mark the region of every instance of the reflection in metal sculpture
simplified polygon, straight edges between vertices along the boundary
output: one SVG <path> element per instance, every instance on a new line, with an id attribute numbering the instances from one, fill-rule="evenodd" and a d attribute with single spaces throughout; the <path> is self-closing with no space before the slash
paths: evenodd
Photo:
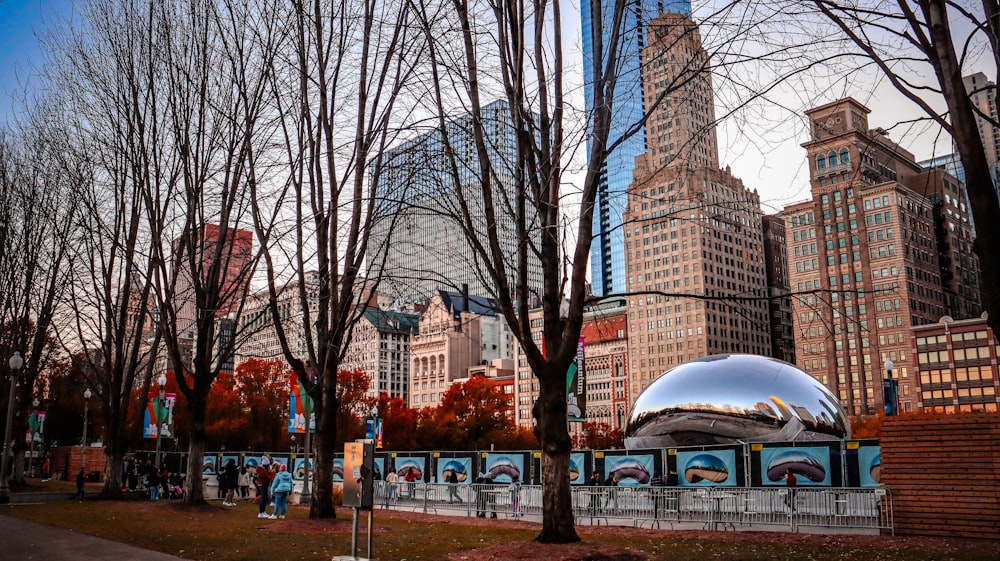
<path id="1" fill-rule="evenodd" d="M 754 442 L 777 442 L 837 440 L 851 436 L 846 412 L 831 392 L 818 381 L 789 363 L 760 355 L 711 355 L 682 364 L 664 373 L 647 387 L 634 403 L 627 425 L 625 444 L 628 449 Z"/>

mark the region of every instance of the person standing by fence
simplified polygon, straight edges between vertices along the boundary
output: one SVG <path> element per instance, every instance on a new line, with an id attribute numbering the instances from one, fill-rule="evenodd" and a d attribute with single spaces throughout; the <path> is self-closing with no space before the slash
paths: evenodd
<path id="1" fill-rule="evenodd" d="M 514 475 L 509 487 L 510 489 L 512 514 L 514 518 L 518 518 L 522 516 L 523 512 L 520 500 L 520 496 L 521 484 L 517 475 Z"/>
<path id="2" fill-rule="evenodd" d="M 263 456 L 257 468 L 256 475 L 256 489 L 258 496 L 258 518 L 267 518 L 266 509 L 269 503 L 269 490 L 272 480 L 270 473 L 270 460 L 267 456 Z"/>
<path id="3" fill-rule="evenodd" d="M 651 489 L 653 496 L 653 518 L 657 520 L 660 516 L 664 481 L 659 471 L 655 471 L 650 483 Z"/>

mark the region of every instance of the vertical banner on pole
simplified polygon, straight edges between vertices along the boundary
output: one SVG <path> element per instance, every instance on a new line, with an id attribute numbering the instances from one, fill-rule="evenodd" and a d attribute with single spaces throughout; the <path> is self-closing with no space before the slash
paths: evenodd
<path id="1" fill-rule="evenodd" d="M 307 420 L 308 418 L 308 427 L 310 432 L 315 432 L 315 414 L 312 399 L 308 394 L 295 373 L 290 373 L 290 387 L 288 433 L 306 434 Z"/>
<path id="2" fill-rule="evenodd" d="M 176 399 L 176 393 L 165 393 L 162 405 L 159 399 L 159 392 L 152 391 L 148 393 L 147 405 L 144 415 L 143 436 L 148 439 L 154 439 L 161 435 L 164 438 L 173 438 L 173 410 Z M 159 421 L 162 421 L 162 427 L 157 426 Z"/>
<path id="3" fill-rule="evenodd" d="M 580 337 L 575 357 L 567 372 L 567 413 L 569 422 L 583 422 L 586 416 L 586 377 L 584 365 L 585 357 L 585 337 Z"/>

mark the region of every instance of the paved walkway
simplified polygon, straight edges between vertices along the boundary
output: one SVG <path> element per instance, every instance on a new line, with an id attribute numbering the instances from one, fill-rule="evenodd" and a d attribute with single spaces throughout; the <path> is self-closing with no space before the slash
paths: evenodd
<path id="1" fill-rule="evenodd" d="M 85 535 L 76 532 L 0 515 L 0 543 L 2 548 L 1 559 L 14 561 L 183 561 L 181 558 L 104 539 Z"/>

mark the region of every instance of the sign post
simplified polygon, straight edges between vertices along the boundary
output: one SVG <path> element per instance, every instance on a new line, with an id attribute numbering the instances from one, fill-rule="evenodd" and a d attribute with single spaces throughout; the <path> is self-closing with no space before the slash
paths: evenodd
<path id="1" fill-rule="evenodd" d="M 369 511 L 368 522 L 368 556 L 370 560 L 372 554 L 374 485 L 373 481 L 375 445 L 373 440 L 359 440 L 354 442 L 345 443 L 343 497 L 343 505 L 353 507 L 352 534 L 351 553 L 356 559 L 359 518 L 361 509 Z"/>

